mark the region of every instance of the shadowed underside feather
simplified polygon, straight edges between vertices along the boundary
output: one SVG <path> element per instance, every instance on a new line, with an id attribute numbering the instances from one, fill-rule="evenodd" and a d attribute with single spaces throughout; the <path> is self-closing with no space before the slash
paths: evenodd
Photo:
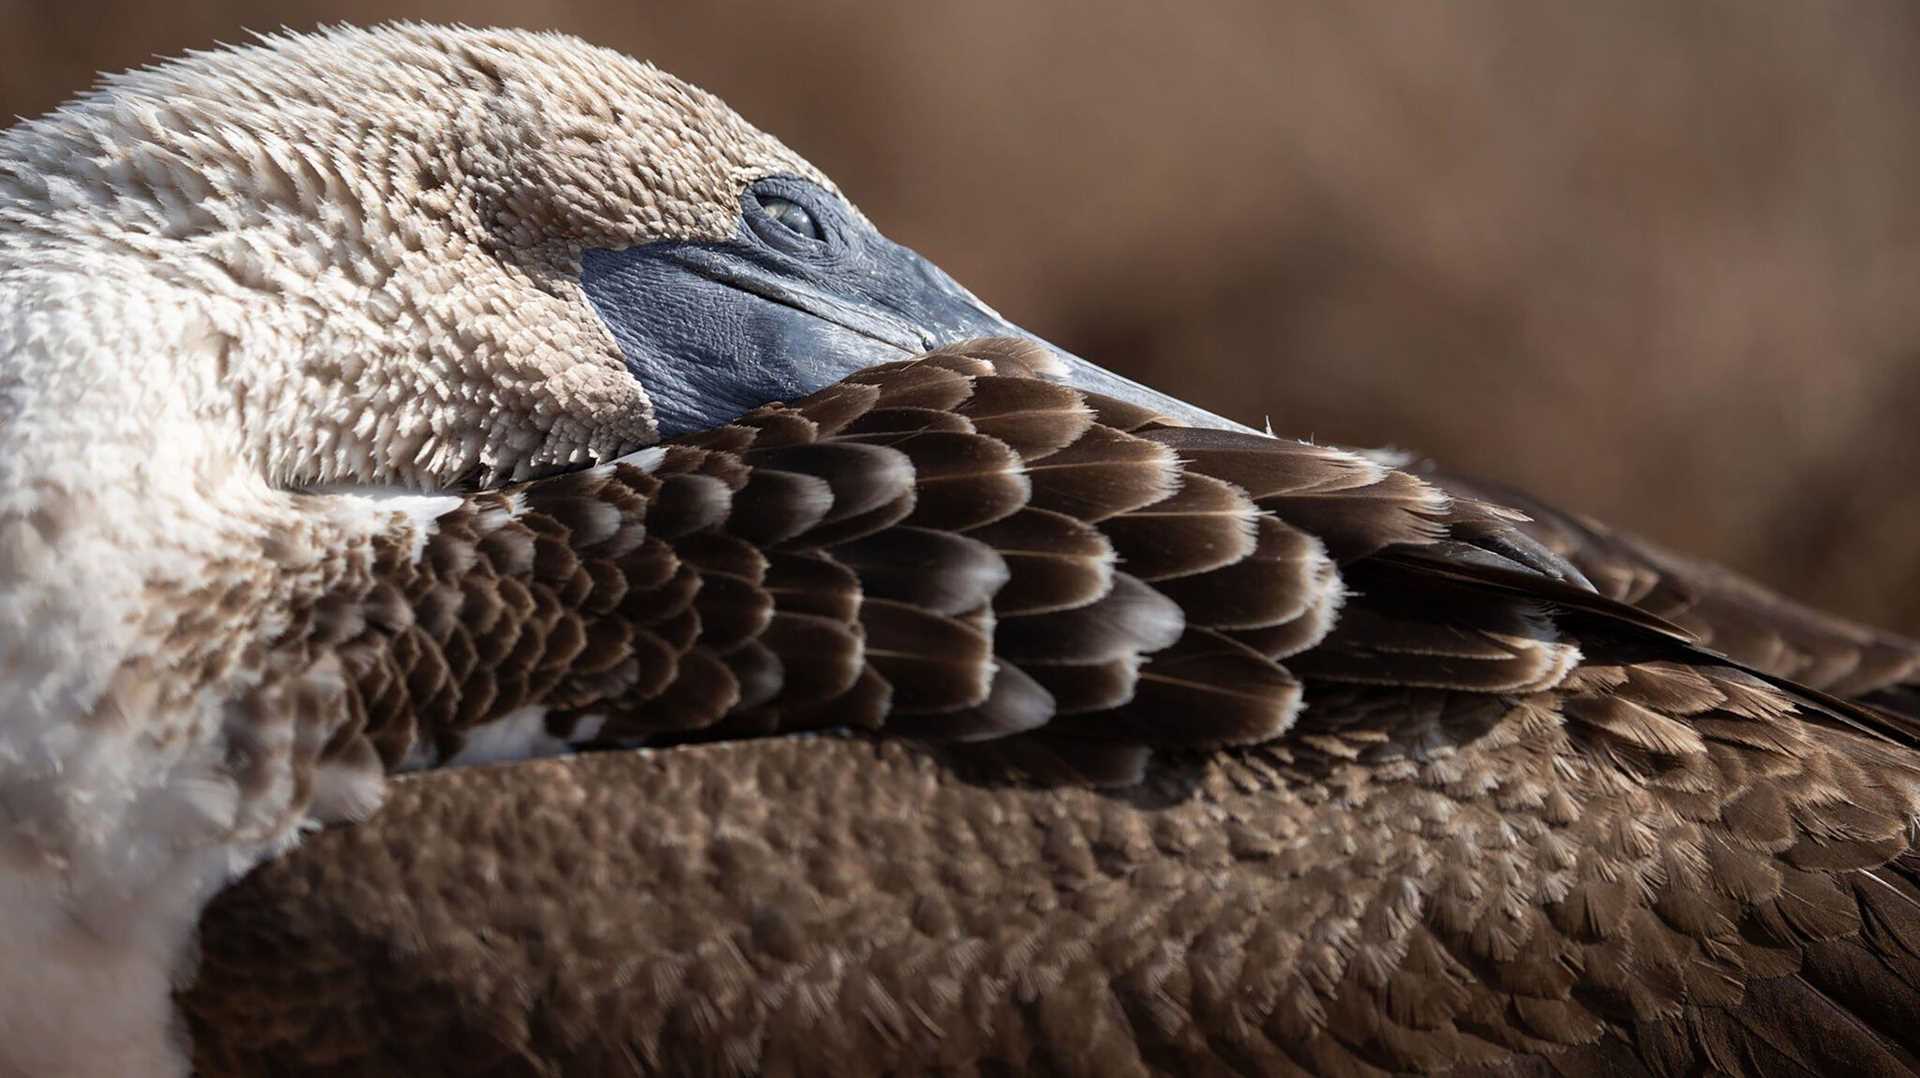
<path id="1" fill-rule="evenodd" d="M 1839 670 L 1826 659 L 1791 670 L 1737 633 L 1759 594 L 1701 584 L 1640 549 L 1525 506 L 1534 521 L 1335 448 L 1170 426 L 1139 410 L 1032 378 L 1040 353 L 1003 340 L 868 370 L 833 388 L 633 459 L 474 497 L 438 521 L 419 554 L 396 542 L 355 590 L 296 616 L 288 647 L 337 651 L 356 686 L 357 722 L 333 752 L 369 745 L 388 767 L 453 760 L 507 715 L 532 713 L 560 746 L 667 748 L 409 777 L 370 825 L 324 834 L 215 902 L 199 982 L 184 999 L 203 1073 L 1386 1073 L 1893 1073 L 1913 1063 L 1920 908 L 1908 826 L 1920 804 L 1920 763 L 1905 747 L 1808 714 L 1820 701 L 1699 651 L 1693 635 L 1767 675 Z M 1772 633 L 1811 655 L 1851 637 L 1862 658 L 1812 689 L 1889 692 L 1909 676 L 1884 641 L 1786 611 Z M 832 727 L 862 736 L 765 738 Z M 1692 603 L 1650 599 L 1687 585 Z"/>

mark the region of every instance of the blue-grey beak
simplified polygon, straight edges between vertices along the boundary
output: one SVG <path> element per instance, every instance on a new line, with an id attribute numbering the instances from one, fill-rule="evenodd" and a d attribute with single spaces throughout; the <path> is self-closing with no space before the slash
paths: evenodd
<path id="1" fill-rule="evenodd" d="M 1009 323 L 926 259 L 881 235 L 832 194 L 805 180 L 778 178 L 761 181 L 745 193 L 738 233 L 726 242 L 662 242 L 621 250 L 588 250 L 583 257 L 582 286 L 652 400 L 662 437 L 722 424 L 768 401 L 797 399 L 875 363 L 898 360 L 956 341 L 987 336 L 1034 336 Z M 1130 401 L 1192 426 L 1248 428 L 1146 387 L 1057 349 L 1073 386 Z"/>

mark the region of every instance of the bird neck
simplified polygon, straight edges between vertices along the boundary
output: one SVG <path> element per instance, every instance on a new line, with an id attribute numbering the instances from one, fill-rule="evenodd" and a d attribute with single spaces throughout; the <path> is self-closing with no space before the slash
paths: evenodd
<path id="1" fill-rule="evenodd" d="M 0 900 L 10 924 L 0 952 L 0 1074 L 184 1073 L 166 1003 L 199 910 L 215 889 L 294 836 L 300 791 L 284 769 L 255 765 L 290 755 L 285 728 L 264 727 L 242 740 L 245 716 L 231 705 L 265 674 L 261 643 L 275 633 L 290 596 L 325 584 L 352 564 L 356 523 L 307 513 L 307 499 L 271 488 L 241 447 L 236 429 L 208 419 L 204 396 L 217 388 L 223 338 L 187 307 L 86 283 L 0 315 L 0 749 Z M 74 1029 L 61 1044 L 7 1030 Z"/>

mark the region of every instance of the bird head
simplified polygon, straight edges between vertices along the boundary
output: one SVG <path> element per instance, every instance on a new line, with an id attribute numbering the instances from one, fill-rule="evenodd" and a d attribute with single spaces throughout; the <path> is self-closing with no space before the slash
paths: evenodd
<path id="1" fill-rule="evenodd" d="M 149 399 L 178 402 L 196 439 L 228 444 L 276 487 L 381 484 L 424 489 L 507 480 L 606 459 L 663 437 L 716 424 L 765 402 L 802 396 L 871 363 L 902 358 L 963 338 L 1022 333 L 919 254 L 885 238 L 821 172 L 711 96 L 647 64 L 561 35 L 405 25 L 276 36 L 109 79 L 89 97 L 0 137 L 0 274 L 37 281 L 36 308 L 87 307 L 73 323 L 108 328 L 82 366 L 137 365 Z M 1067 356 L 1063 368 L 1074 381 L 1191 419 L 1197 411 Z"/>

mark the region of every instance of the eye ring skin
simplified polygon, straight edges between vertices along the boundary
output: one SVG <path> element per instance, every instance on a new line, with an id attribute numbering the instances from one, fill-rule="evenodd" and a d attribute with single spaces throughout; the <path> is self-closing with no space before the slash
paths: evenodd
<path id="1" fill-rule="evenodd" d="M 815 184 L 790 177 L 772 177 L 752 184 L 742 196 L 741 232 L 758 240 L 777 251 L 807 260 L 827 260 L 844 253 L 850 228 L 857 223 L 840 200 Z M 790 205 L 804 215 L 811 228 L 811 234 L 804 233 L 770 207 L 770 202 Z"/>
<path id="2" fill-rule="evenodd" d="M 799 203 L 777 195 L 765 195 L 757 198 L 760 214 L 776 225 L 808 242 L 824 243 L 826 239 L 825 233 L 808 209 Z"/>

